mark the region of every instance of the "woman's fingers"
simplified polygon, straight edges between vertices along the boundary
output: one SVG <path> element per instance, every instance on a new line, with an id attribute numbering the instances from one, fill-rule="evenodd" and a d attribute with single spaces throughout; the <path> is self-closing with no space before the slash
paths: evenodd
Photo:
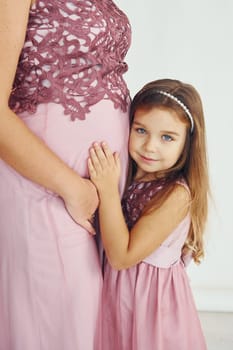
<path id="1" fill-rule="evenodd" d="M 87 230 L 91 235 L 95 235 L 96 233 L 91 221 L 92 220 L 80 220 L 82 221 L 78 222 L 80 225 L 81 226 Z"/>

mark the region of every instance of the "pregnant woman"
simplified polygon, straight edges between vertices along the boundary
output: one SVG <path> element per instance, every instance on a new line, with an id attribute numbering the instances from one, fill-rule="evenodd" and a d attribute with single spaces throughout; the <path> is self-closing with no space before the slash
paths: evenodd
<path id="1" fill-rule="evenodd" d="M 95 350 L 100 318 L 100 300 L 102 288 L 102 273 L 92 225 L 92 217 L 98 205 L 98 197 L 94 186 L 87 177 L 87 165 L 88 149 L 93 141 L 106 140 L 113 150 L 120 152 L 123 164 L 121 184 L 123 189 L 127 160 L 128 116 L 129 93 L 122 76 L 127 69 L 124 59 L 130 44 L 130 26 L 126 16 L 111 0 L 72 0 L 68 1 L 50 0 L 20 0 L 0 0 L 0 229 L 0 350 Z"/>

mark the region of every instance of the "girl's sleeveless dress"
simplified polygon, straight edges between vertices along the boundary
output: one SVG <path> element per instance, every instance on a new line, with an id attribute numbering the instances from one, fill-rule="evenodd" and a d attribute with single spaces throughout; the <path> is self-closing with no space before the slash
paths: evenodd
<path id="1" fill-rule="evenodd" d="M 181 250 L 187 236 L 190 224 L 190 218 L 188 214 L 175 230 L 167 238 L 160 247 L 142 262 L 128 269 L 117 271 L 113 269 L 106 262 L 103 292 L 103 317 L 102 350 L 143 350 L 147 349 L 154 350 L 207 350 L 197 312 L 195 306 L 187 275 L 185 269 L 184 260 L 188 261 L 188 257 L 182 257 Z M 135 182 L 130 186 L 123 199 L 123 208 L 127 224 L 130 230 L 138 218 L 144 206 L 161 187 L 153 180 L 152 182 Z"/>
<path id="2" fill-rule="evenodd" d="M 20 57 L 12 94 L 9 102 L 10 106 L 35 133 L 62 159 L 82 176 L 87 177 L 87 162 L 88 150 L 93 141 L 106 140 L 113 150 L 118 150 L 122 156 L 123 172 L 121 186 L 123 189 L 127 160 L 128 116 L 129 93 L 122 76 L 128 67 L 123 61 L 130 43 L 130 27 L 126 17 L 111 0 L 96 1 L 80 0 L 61 1 L 57 0 L 37 0 L 30 12 L 25 43 Z M 4 162 L 0 160 L 0 350 L 96 350 L 95 342 L 100 320 L 100 303 L 102 288 L 102 278 L 101 267 L 94 237 L 73 221 L 66 211 L 62 200 L 56 195 L 21 176 Z"/>

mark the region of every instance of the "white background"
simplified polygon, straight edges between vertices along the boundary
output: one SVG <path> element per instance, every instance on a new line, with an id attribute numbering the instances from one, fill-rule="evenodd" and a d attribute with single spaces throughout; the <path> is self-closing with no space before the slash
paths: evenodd
<path id="1" fill-rule="evenodd" d="M 143 0 L 116 0 L 115 3 L 127 14 L 132 26 L 132 44 L 126 59 L 130 69 L 125 76 L 132 96 L 146 83 L 152 80 L 160 78 L 175 78 L 190 83 L 196 87 L 202 98 L 206 121 L 210 178 L 213 198 L 210 203 L 208 226 L 205 233 L 206 241 L 206 257 L 200 266 L 190 265 L 188 272 L 195 299 L 199 310 L 222 311 L 233 311 L 233 208 L 232 204 L 233 190 L 232 148 L 233 130 L 233 0 L 227 0 Z"/>

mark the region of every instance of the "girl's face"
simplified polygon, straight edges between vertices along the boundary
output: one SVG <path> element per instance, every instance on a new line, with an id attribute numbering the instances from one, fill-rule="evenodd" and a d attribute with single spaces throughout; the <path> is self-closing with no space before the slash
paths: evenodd
<path id="1" fill-rule="evenodd" d="M 153 107 L 150 109 L 139 108 L 135 113 L 133 123 L 131 129 L 129 141 L 129 153 L 137 165 L 136 179 L 150 180 L 155 178 L 156 172 L 171 168 L 178 160 L 182 152 L 185 142 L 187 129 L 187 125 L 179 118 L 176 112 L 169 109 L 165 109 L 157 107 Z"/>

